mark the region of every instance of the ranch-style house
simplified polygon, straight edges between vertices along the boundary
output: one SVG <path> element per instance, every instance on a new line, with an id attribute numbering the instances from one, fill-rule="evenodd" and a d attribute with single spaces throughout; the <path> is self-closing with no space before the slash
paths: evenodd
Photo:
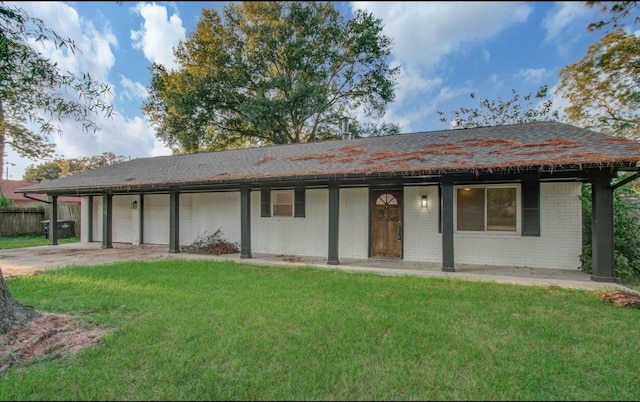
<path id="1" fill-rule="evenodd" d="M 381 258 L 441 264 L 443 271 L 456 271 L 456 264 L 549 268 L 575 270 L 581 266 L 582 239 L 581 184 L 591 183 L 593 203 L 592 223 L 593 265 L 592 280 L 614 282 L 613 190 L 637 178 L 640 144 L 558 122 L 537 122 L 502 126 L 412 133 L 300 144 L 279 145 L 205 153 L 141 158 L 19 189 L 24 193 L 50 196 L 51 217 L 56 217 L 57 200 L 63 196 L 82 197 L 81 242 L 101 242 L 103 248 L 111 248 L 113 242 L 167 244 L 169 253 L 177 253 L 203 234 L 220 230 L 225 240 L 239 243 L 241 258 L 251 258 L 253 253 L 324 257 L 327 264 L 340 264 L 340 258 L 374 259 Z M 58 244 L 55 230 L 49 231 L 51 245 Z"/>

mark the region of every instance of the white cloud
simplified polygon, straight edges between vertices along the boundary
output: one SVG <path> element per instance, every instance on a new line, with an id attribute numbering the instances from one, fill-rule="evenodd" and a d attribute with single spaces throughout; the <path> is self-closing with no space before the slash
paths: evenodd
<path id="1" fill-rule="evenodd" d="M 55 155 L 71 158 L 98 155 L 104 152 L 112 152 L 117 155 L 122 155 L 129 159 L 165 155 L 170 155 L 172 151 L 156 139 L 154 131 L 145 119 L 137 116 L 131 119 L 118 115 L 110 117 L 96 117 L 95 121 L 103 129 L 95 133 L 83 131 L 79 125 L 71 121 L 65 121 L 60 125 L 63 135 L 52 138 L 56 145 Z M 7 149 L 7 161 L 16 165 L 9 167 L 10 179 L 21 180 L 25 168 L 33 164 L 40 164 L 45 161 L 33 161 L 21 158 L 11 149 Z"/>
<path id="2" fill-rule="evenodd" d="M 533 69 L 527 69 L 521 70 L 517 72 L 516 77 L 522 79 L 525 83 L 534 84 L 538 84 L 542 82 L 543 78 L 547 76 L 549 72 L 545 68 Z"/>
<path id="3" fill-rule="evenodd" d="M 589 19 L 597 13 L 598 7 L 590 8 L 586 6 L 584 2 L 558 2 L 549 10 L 542 23 L 543 28 L 546 30 L 546 41 L 552 40 L 564 36 L 569 28 L 573 28 L 574 24 L 579 24 L 583 34 L 585 32 Z"/>
<path id="4" fill-rule="evenodd" d="M 47 57 L 58 64 L 59 70 L 77 73 L 90 72 L 93 80 L 106 83 L 113 87 L 108 81 L 109 74 L 115 63 L 115 57 L 111 50 L 118 43 L 108 24 L 101 30 L 96 29 L 93 22 L 80 17 L 74 8 L 64 3 L 38 2 L 12 3 L 18 7 L 24 9 L 29 16 L 42 19 L 47 26 L 63 37 L 73 39 L 79 51 L 75 53 L 56 49 L 51 45 L 39 45 L 38 49 Z M 116 110 L 111 118 L 99 115 L 89 116 L 102 130 L 95 133 L 85 131 L 80 124 L 71 118 L 58 124 L 62 134 L 50 139 L 56 143 L 55 154 L 68 158 L 98 155 L 105 151 L 132 158 L 164 155 L 168 155 L 172 152 L 160 142 L 156 140 L 154 131 L 143 117 L 126 118 Z M 20 180 L 28 165 L 44 163 L 44 160 L 34 161 L 22 158 L 9 147 L 6 151 L 10 179 Z M 126 99 L 146 97 L 146 89 L 140 84 L 120 75 L 120 83 L 124 89 L 120 95 Z M 107 104 L 112 104 L 114 95 L 110 94 L 104 97 Z M 35 131 L 37 127 L 29 127 Z"/>
<path id="5" fill-rule="evenodd" d="M 560 2 L 555 4 L 547 13 L 541 25 L 546 31 L 544 43 L 554 43 L 560 55 L 571 54 L 576 45 L 585 35 L 589 35 L 593 36 L 593 41 L 598 40 L 599 36 L 603 34 L 603 30 L 589 33 L 587 30 L 588 23 L 598 21 L 601 17 L 598 5 L 590 8 L 583 2 Z"/>
<path id="6" fill-rule="evenodd" d="M 141 16 L 145 20 L 139 31 L 131 31 L 132 46 L 136 49 L 141 49 L 148 60 L 152 62 L 156 62 L 163 65 L 169 69 L 177 69 L 178 65 L 173 54 L 173 49 L 178 43 L 186 38 L 186 30 L 182 25 L 182 21 L 178 15 L 173 13 L 169 18 L 166 7 L 152 3 L 140 3 L 130 10 Z"/>
<path id="7" fill-rule="evenodd" d="M 77 125 L 65 122 L 62 126 L 64 134 L 56 139 L 58 153 L 68 158 L 74 157 L 98 155 L 104 152 L 112 152 L 117 155 L 123 155 L 128 158 L 147 157 L 152 155 L 152 148 L 157 147 L 153 152 L 166 155 L 171 153 L 169 149 L 157 144 L 154 131 L 145 119 L 139 117 L 127 118 L 119 115 L 108 118 L 99 116 L 96 120 L 102 130 L 95 133 L 82 131 Z"/>
<path id="8" fill-rule="evenodd" d="M 89 72 L 93 80 L 107 83 L 109 70 L 115 65 L 115 58 L 111 50 L 111 46 L 117 46 L 117 40 L 111 31 L 111 27 L 107 25 L 101 30 L 96 29 L 92 22 L 80 17 L 75 9 L 64 3 L 58 2 L 21 2 L 13 4 L 23 9 L 29 16 L 42 19 L 47 27 L 51 29 L 64 38 L 70 38 L 75 42 L 76 52 L 71 52 L 67 49 L 58 50 L 51 42 L 30 42 L 46 57 L 57 63 L 59 69 L 64 72 L 68 71 L 77 74 L 84 72 Z"/>
<path id="9" fill-rule="evenodd" d="M 123 75 L 120 75 L 120 84 L 123 88 L 123 90 L 120 94 L 122 97 L 131 100 L 135 98 L 142 99 L 146 99 L 148 95 L 147 88 L 138 82 L 134 82 Z"/>
<path id="10" fill-rule="evenodd" d="M 462 83 L 449 87 L 443 87 L 445 72 L 437 75 L 436 70 L 447 56 L 462 54 L 474 47 L 480 47 L 486 42 L 512 26 L 526 22 L 533 8 L 524 2 L 352 2 L 352 10 L 363 9 L 382 20 L 383 34 L 393 39 L 391 56 L 394 64 L 401 66 L 401 73 L 398 79 L 395 102 L 389 106 L 385 118 L 401 126 L 402 131 L 412 130 L 411 125 L 425 120 L 434 123 L 439 122 L 436 113 L 444 102 L 471 92 L 469 84 Z M 490 61 L 491 55 L 487 49 L 480 49 L 484 62 Z M 423 130 L 424 126 L 417 128 Z"/>
<path id="11" fill-rule="evenodd" d="M 411 65 L 426 67 L 435 66 L 444 56 L 464 50 L 468 46 L 477 45 L 493 37 L 511 26 L 525 22 L 532 11 L 532 7 L 523 2 L 352 2 L 352 8 L 366 10 L 382 20 L 384 26 L 383 33 L 393 39 L 393 55 L 395 59 L 402 60 Z"/>

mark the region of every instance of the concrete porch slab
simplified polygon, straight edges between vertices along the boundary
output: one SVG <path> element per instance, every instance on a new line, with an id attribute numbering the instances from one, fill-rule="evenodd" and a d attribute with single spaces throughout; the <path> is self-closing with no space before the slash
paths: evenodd
<path id="1" fill-rule="evenodd" d="M 555 286 L 569 288 L 592 290 L 618 289 L 631 290 L 620 284 L 591 281 L 590 275 L 578 270 L 543 269 L 537 268 L 470 265 L 456 265 L 456 272 L 443 272 L 439 264 L 416 262 L 392 259 L 340 259 L 340 265 L 327 265 L 324 258 L 289 255 L 255 254 L 250 259 L 241 259 L 239 253 L 219 256 L 183 253 L 169 253 L 167 245 L 144 244 L 135 246 L 122 243 L 114 243 L 113 248 L 103 249 L 98 241 L 90 243 L 78 243 L 0 250 L 0 267 L 5 277 L 12 277 L 31 274 L 71 265 L 94 265 L 133 260 L 151 261 L 175 258 L 180 259 L 196 259 L 229 260 L 244 263 L 263 265 L 294 266 L 312 266 L 324 269 L 340 270 L 350 272 L 368 272 L 384 275 L 411 275 L 427 277 L 443 277 L 526 285 Z"/>

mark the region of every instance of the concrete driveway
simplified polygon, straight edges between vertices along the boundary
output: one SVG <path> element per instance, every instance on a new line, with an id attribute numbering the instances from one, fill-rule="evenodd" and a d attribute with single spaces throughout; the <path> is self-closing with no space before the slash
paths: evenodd
<path id="1" fill-rule="evenodd" d="M 168 257 L 168 246 L 150 245 L 133 246 L 125 244 L 114 244 L 114 248 L 108 249 L 101 249 L 101 243 L 92 243 L 77 243 L 61 244 L 57 246 L 43 246 L 0 250 L 0 266 L 5 277 L 12 277 L 37 273 L 50 269 L 58 268 L 73 265 L 94 265 L 133 260 L 160 260 Z"/>
<path id="2" fill-rule="evenodd" d="M 556 286 L 570 288 L 593 290 L 616 289 L 631 290 L 619 284 L 595 282 L 590 279 L 590 275 L 578 270 L 541 269 L 517 267 L 504 267 L 469 265 L 457 265 L 457 272 L 443 272 L 438 264 L 422 263 L 400 260 L 368 259 L 340 259 L 340 265 L 327 265 L 325 260 L 320 258 L 285 255 L 266 255 L 254 254 L 252 259 L 241 259 L 239 254 L 218 256 L 182 253 L 168 253 L 168 246 L 146 244 L 135 246 L 129 244 L 115 243 L 111 249 L 102 249 L 100 242 L 63 244 L 56 246 L 45 246 L 0 250 L 0 267 L 5 277 L 28 275 L 71 265 L 94 265 L 133 260 L 154 261 L 168 259 L 192 259 L 233 260 L 238 262 L 265 265 L 294 266 L 309 265 L 325 269 L 336 269 L 351 272 L 369 272 L 384 275 L 407 275 L 455 278 L 527 285 Z"/>

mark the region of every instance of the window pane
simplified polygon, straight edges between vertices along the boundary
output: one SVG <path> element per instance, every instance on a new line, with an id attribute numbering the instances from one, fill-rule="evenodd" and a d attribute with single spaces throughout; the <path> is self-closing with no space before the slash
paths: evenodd
<path id="1" fill-rule="evenodd" d="M 284 216 L 289 217 L 293 216 L 293 191 L 281 191 L 273 193 L 273 216 Z"/>
<path id="2" fill-rule="evenodd" d="M 467 188 L 465 189 L 457 189 L 457 230 L 464 231 L 484 231 L 484 211 L 485 207 L 484 202 L 484 188 Z"/>
<path id="3" fill-rule="evenodd" d="M 379 196 L 376 201 L 376 205 L 397 205 L 398 203 L 397 199 L 392 195 L 386 193 Z"/>
<path id="4" fill-rule="evenodd" d="M 487 231 L 516 231 L 516 188 L 487 188 Z"/>
<path id="5" fill-rule="evenodd" d="M 274 216 L 292 216 L 293 214 L 293 210 L 291 205 L 274 205 Z"/>
<path id="6" fill-rule="evenodd" d="M 275 194 L 275 198 L 274 203 L 277 204 L 292 204 L 292 200 L 293 194 L 292 192 L 278 192 L 276 193 Z"/>

